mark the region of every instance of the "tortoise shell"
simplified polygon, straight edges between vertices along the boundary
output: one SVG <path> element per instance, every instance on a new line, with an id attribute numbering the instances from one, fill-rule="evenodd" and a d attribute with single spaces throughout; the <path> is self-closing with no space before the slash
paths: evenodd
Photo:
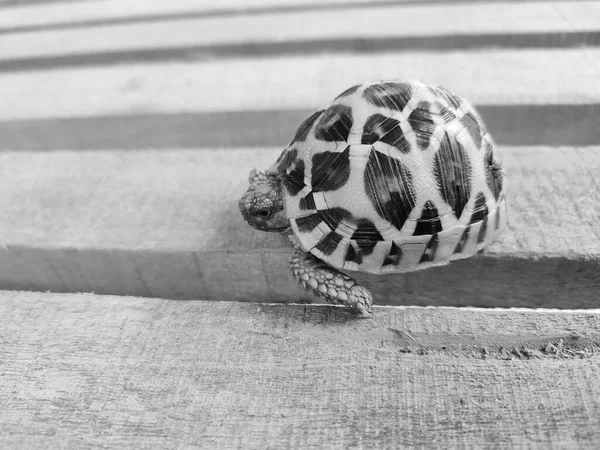
<path id="1" fill-rule="evenodd" d="M 269 171 L 280 175 L 286 215 L 302 248 L 335 268 L 373 273 L 405 272 L 445 264 L 452 260 L 469 257 L 483 250 L 505 228 L 507 217 L 503 173 L 495 146 L 480 117 L 466 101 L 439 87 L 433 87 L 417 81 L 364 83 L 353 87 L 340 94 L 327 109 L 314 113 L 301 124 L 292 141 Z"/>

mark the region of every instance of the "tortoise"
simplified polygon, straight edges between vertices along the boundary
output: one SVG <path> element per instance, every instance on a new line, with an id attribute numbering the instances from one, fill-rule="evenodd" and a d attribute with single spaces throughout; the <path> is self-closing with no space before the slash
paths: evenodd
<path id="1" fill-rule="evenodd" d="M 317 111 L 301 123 L 292 140 L 272 166 L 266 171 L 253 170 L 250 174 L 250 186 L 238 204 L 244 219 L 253 227 L 263 231 L 288 232 L 295 248 L 290 264 L 292 274 L 307 290 L 331 303 L 346 305 L 365 317 L 372 316 L 372 294 L 342 270 L 382 274 L 409 272 L 441 265 L 482 252 L 505 229 L 507 218 L 504 173 L 497 149 L 480 116 L 468 102 L 444 89 L 413 80 L 403 81 L 392 80 L 360 84 L 345 90 L 325 109 Z"/>

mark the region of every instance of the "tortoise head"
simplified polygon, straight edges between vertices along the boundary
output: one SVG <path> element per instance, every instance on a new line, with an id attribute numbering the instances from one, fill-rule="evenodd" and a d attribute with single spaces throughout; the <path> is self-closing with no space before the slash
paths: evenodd
<path id="1" fill-rule="evenodd" d="M 283 231 L 289 227 L 290 223 L 285 214 L 280 182 L 276 177 L 267 177 L 267 179 L 257 180 L 251 184 L 239 203 L 239 208 L 243 216 L 245 221 L 255 228 L 264 231 Z"/>

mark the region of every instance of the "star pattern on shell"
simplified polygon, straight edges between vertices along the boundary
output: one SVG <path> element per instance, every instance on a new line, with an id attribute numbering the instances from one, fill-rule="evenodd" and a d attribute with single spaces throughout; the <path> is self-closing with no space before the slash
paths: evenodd
<path id="1" fill-rule="evenodd" d="M 411 271 L 474 255 L 486 248 L 506 225 L 505 185 L 502 165 L 495 146 L 476 111 L 467 102 L 443 88 L 412 81 L 398 82 L 390 81 L 353 86 L 340 94 L 330 106 L 311 115 L 299 127 L 291 143 L 276 162 L 276 170 L 282 181 L 286 212 L 294 232 L 303 248 L 333 267 L 376 273 Z"/>

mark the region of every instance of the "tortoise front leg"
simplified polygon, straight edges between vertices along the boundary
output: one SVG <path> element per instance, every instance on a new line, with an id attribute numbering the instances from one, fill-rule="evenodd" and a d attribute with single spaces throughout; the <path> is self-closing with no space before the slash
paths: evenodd
<path id="1" fill-rule="evenodd" d="M 370 318 L 372 314 L 372 296 L 366 288 L 360 285 L 351 277 L 327 265 L 311 254 L 304 251 L 295 244 L 295 252 L 290 261 L 290 269 L 295 279 L 299 281 L 306 290 L 311 291 L 316 297 L 324 297 L 328 303 L 342 304 L 354 309 L 359 313 L 361 318 Z"/>

